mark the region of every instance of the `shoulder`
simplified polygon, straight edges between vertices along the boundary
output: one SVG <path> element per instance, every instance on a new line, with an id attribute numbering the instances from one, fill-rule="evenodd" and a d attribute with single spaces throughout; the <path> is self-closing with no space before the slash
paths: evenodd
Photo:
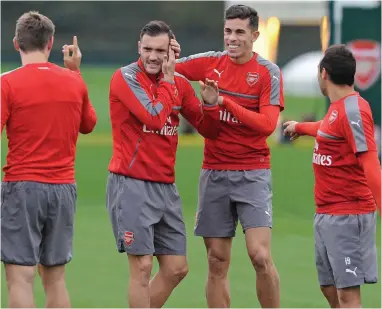
<path id="1" fill-rule="evenodd" d="M 15 69 L 5 72 L 1 74 L 1 79 L 2 83 L 8 82 L 8 83 L 13 80 L 17 79 L 24 71 L 24 67 L 22 66 Z"/>
<path id="2" fill-rule="evenodd" d="M 281 71 L 278 65 L 266 59 L 259 55 L 257 55 L 256 61 L 261 68 L 264 72 L 269 73 L 270 76 L 275 76 L 278 78 L 280 77 L 280 73 Z"/>
<path id="3" fill-rule="evenodd" d="M 51 74 L 47 75 L 46 78 L 53 79 L 57 79 L 57 82 L 61 82 L 63 77 L 66 81 L 71 81 L 77 84 L 77 83 L 83 86 L 85 83 L 82 76 L 81 71 L 73 71 L 67 68 L 59 66 L 59 65 L 54 64 L 50 66 L 50 70 Z"/>
<path id="4" fill-rule="evenodd" d="M 342 121 L 351 124 L 355 124 L 362 120 L 362 122 L 373 122 L 372 112 L 369 104 L 366 100 L 361 97 L 357 95 L 353 95 L 344 99 L 342 103 L 343 113 Z"/>
<path id="5" fill-rule="evenodd" d="M 17 68 L 16 68 L 12 70 L 4 72 L 1 74 L 1 78 L 5 78 L 19 73 L 23 68 L 22 66 Z"/>
<path id="6" fill-rule="evenodd" d="M 344 113 L 347 117 L 356 115 L 360 115 L 360 113 L 371 113 L 371 109 L 369 103 L 364 99 L 358 95 L 353 95 L 346 97 L 341 104 L 344 110 Z"/>
<path id="7" fill-rule="evenodd" d="M 128 74 L 136 76 L 142 70 L 139 67 L 137 62 L 135 62 L 123 67 L 122 67 L 117 70 L 117 72 L 121 72 L 123 74 Z"/>
<path id="8" fill-rule="evenodd" d="M 184 94 L 192 93 L 193 95 L 195 92 L 195 91 L 190 81 L 184 76 L 176 72 L 175 73 L 175 81 L 177 88 L 179 88 L 183 93 Z"/>
<path id="9" fill-rule="evenodd" d="M 138 79 L 139 75 L 141 72 L 141 70 L 136 62 L 135 62 L 128 65 L 118 68 L 113 74 L 112 78 L 112 82 L 116 80 L 120 80 L 123 81 L 129 85 L 135 84 L 138 83 Z"/>
<path id="10" fill-rule="evenodd" d="M 175 78 L 175 82 L 181 84 L 190 84 L 190 81 L 183 75 L 179 73 L 175 72 L 174 74 Z"/>
<path id="11" fill-rule="evenodd" d="M 186 62 L 191 60 L 202 59 L 209 59 L 213 60 L 220 59 L 225 56 L 227 55 L 227 51 L 207 51 L 209 52 L 200 53 L 177 59 L 177 63 L 181 63 Z"/>

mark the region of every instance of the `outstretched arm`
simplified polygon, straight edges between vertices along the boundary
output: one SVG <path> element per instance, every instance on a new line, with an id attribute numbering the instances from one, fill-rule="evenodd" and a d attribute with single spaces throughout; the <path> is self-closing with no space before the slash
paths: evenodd
<path id="1" fill-rule="evenodd" d="M 277 125 L 278 118 L 280 113 L 280 107 L 276 105 L 269 105 L 261 106 L 259 113 L 252 111 L 248 110 L 234 102 L 233 100 L 227 97 L 220 97 L 221 104 L 237 118 L 241 122 L 250 128 L 259 133 L 267 136 L 271 135 L 274 131 Z"/>

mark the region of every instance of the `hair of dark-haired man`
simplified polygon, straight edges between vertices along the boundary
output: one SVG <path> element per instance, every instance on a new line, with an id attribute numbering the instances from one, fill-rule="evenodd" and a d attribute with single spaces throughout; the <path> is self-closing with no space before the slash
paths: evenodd
<path id="1" fill-rule="evenodd" d="M 155 21 L 151 21 L 142 28 L 140 35 L 140 39 L 142 39 L 142 38 L 145 34 L 154 37 L 152 36 L 157 36 L 163 34 L 168 34 L 168 35 L 171 40 L 174 36 L 172 31 L 169 26 L 165 22 L 161 21 L 153 20 Z"/>
<path id="2" fill-rule="evenodd" d="M 25 52 L 30 52 L 44 49 L 48 43 L 48 42 L 54 35 L 55 31 L 55 27 L 52 21 L 47 17 L 43 15 L 36 11 L 31 11 L 26 13 L 25 13 L 17 20 L 15 33 L 15 37 L 18 44 L 21 50 Z"/>
<path id="3" fill-rule="evenodd" d="M 320 73 L 325 68 L 328 74 L 329 78 L 334 84 L 339 85 L 345 85 L 352 86 L 354 83 L 354 78 L 356 71 L 356 61 L 352 53 L 346 46 L 341 44 L 342 45 L 335 45 L 331 46 L 326 50 L 323 58 L 320 63 Z"/>
<path id="4" fill-rule="evenodd" d="M 249 19 L 249 26 L 254 30 L 258 30 L 259 18 L 258 14 L 256 10 L 248 6 L 244 5 L 231 5 L 225 12 L 225 20 L 235 19 L 237 18 L 243 20 Z"/>

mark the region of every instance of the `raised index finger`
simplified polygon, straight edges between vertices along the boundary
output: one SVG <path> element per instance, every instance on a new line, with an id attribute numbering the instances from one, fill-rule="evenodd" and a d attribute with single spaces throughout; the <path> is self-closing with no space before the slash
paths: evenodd
<path id="1" fill-rule="evenodd" d="M 75 54 L 78 50 L 78 43 L 77 36 L 73 36 L 73 51 Z"/>

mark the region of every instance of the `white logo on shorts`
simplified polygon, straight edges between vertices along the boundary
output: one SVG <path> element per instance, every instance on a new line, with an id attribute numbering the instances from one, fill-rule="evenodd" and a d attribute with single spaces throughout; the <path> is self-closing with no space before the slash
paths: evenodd
<path id="1" fill-rule="evenodd" d="M 350 265 L 351 264 L 351 260 L 350 257 L 345 257 L 345 265 Z"/>
<path id="2" fill-rule="evenodd" d="M 347 268 L 346 271 L 346 273 L 352 273 L 356 278 L 357 276 L 356 272 L 357 268 L 356 266 L 354 270 L 352 270 Z"/>
<path id="3" fill-rule="evenodd" d="M 265 213 L 269 218 L 270 220 L 271 218 L 271 216 L 269 212 L 267 211 L 265 211 Z"/>

